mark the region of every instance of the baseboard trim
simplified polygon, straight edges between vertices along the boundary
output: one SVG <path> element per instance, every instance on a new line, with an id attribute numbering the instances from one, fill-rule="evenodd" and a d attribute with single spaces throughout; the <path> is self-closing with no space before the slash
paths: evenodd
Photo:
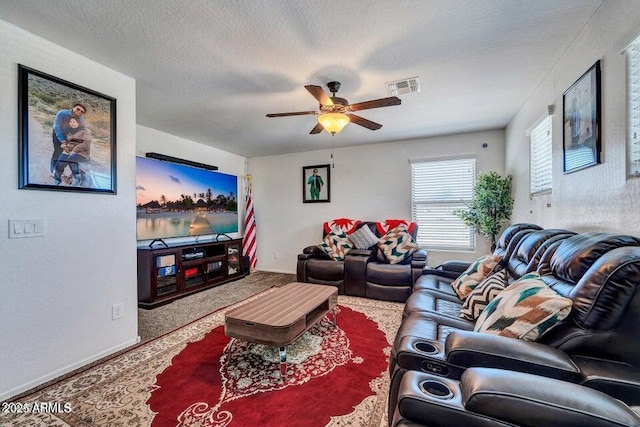
<path id="1" fill-rule="evenodd" d="M 256 268 L 256 271 L 270 272 L 275 273 L 292 274 L 296 274 L 296 272 L 294 271 L 290 271 L 275 269 Z"/>
<path id="2" fill-rule="evenodd" d="M 64 375 L 91 363 L 108 356 L 138 343 L 140 338 L 137 337 L 99 353 L 91 356 L 55 371 L 41 377 L 35 379 L 5 392 L 0 392 L 0 402 L 7 400 L 12 397 L 18 395 Z"/>

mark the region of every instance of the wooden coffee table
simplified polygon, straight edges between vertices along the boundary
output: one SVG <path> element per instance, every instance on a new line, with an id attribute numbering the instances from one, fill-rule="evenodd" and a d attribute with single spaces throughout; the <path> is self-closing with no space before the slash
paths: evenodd
<path id="1" fill-rule="evenodd" d="M 336 307 L 338 288 L 331 286 L 294 282 L 286 285 L 226 312 L 225 317 L 225 334 L 232 338 L 228 348 L 230 360 L 232 346 L 235 338 L 240 339 L 253 343 L 279 347 L 280 367 L 280 374 L 282 379 L 286 379 L 286 353 L 287 347 L 331 311 L 333 315 L 333 324 L 336 325 Z"/>

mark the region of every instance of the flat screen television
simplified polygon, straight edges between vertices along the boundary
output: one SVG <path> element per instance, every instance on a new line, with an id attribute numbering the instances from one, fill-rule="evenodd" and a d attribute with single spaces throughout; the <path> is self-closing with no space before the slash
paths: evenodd
<path id="1" fill-rule="evenodd" d="M 136 157 L 136 166 L 137 240 L 149 240 L 193 236 L 226 234 L 238 232 L 237 191 L 238 180 L 236 176 L 180 164 L 156 160 L 144 157 Z"/>

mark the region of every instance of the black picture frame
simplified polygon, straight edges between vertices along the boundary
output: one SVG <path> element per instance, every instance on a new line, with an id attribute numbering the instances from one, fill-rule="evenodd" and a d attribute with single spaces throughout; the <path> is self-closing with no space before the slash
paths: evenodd
<path id="1" fill-rule="evenodd" d="M 116 194 L 116 99 L 89 89 L 19 64 L 18 71 L 19 175 L 19 189 L 29 189 Z M 81 119 L 73 108 L 79 104 L 86 111 Z M 60 137 L 66 138 L 61 142 Z"/>
<path id="2" fill-rule="evenodd" d="M 601 163 L 601 137 L 600 133 L 601 113 L 601 75 L 600 62 L 599 60 L 588 70 L 569 88 L 563 93 L 563 170 L 565 174 L 584 169 Z"/>
<path id="3" fill-rule="evenodd" d="M 302 179 L 303 203 L 326 203 L 330 202 L 330 188 L 331 184 L 330 171 L 330 164 L 325 164 L 321 165 L 302 166 Z M 314 181 L 318 183 L 318 179 L 313 180 L 314 172 L 316 172 L 315 176 L 319 177 L 320 186 L 319 191 L 314 190 Z"/>

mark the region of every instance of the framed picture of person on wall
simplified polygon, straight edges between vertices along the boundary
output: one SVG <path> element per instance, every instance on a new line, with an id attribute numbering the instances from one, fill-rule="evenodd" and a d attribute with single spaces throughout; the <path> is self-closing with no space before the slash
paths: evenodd
<path id="1" fill-rule="evenodd" d="M 564 173 L 568 173 L 583 169 L 600 163 L 601 146 L 600 129 L 601 92 L 600 85 L 600 61 L 598 61 L 577 80 L 563 95 L 563 159 Z"/>
<path id="2" fill-rule="evenodd" d="M 116 194 L 116 99 L 22 65 L 18 65 L 18 77 L 19 163 L 19 188 L 62 191 L 91 192 Z"/>
<path id="3" fill-rule="evenodd" d="M 303 180 L 303 203 L 315 203 L 330 202 L 330 164 L 321 165 L 303 166 L 302 170 Z"/>

